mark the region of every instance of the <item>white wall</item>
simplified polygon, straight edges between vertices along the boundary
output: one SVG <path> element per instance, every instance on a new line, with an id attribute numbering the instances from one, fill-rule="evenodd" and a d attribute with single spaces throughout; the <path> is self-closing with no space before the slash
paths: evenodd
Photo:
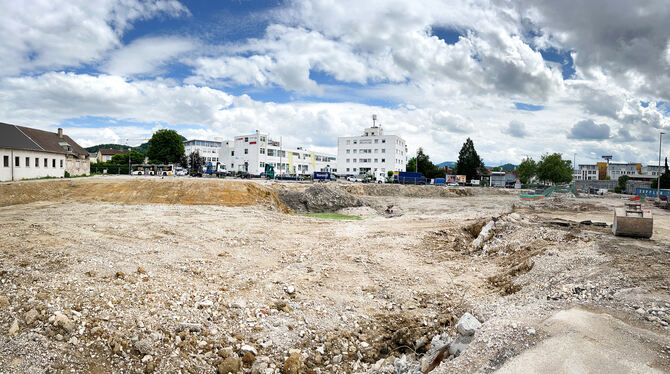
<path id="1" fill-rule="evenodd" d="M 76 158 L 71 156 L 66 158 L 66 166 L 65 171 L 67 171 L 70 175 L 74 176 L 81 175 L 90 175 L 90 164 L 88 159 L 82 158 Z"/>
<path id="2" fill-rule="evenodd" d="M 407 162 L 406 145 L 405 141 L 399 137 L 394 135 L 381 135 L 377 136 L 338 137 L 338 145 L 337 166 L 338 174 L 359 174 L 361 168 L 369 168 L 372 174 L 377 170 L 381 171 L 385 173 L 389 171 L 405 171 Z M 361 159 L 370 159 L 370 161 L 360 162 Z M 365 152 L 370 149 L 370 153 Z M 360 152 L 364 150 L 365 154 Z"/>
<path id="3" fill-rule="evenodd" d="M 12 181 L 12 168 L 14 180 L 38 178 L 49 176 L 52 177 L 64 177 L 65 167 L 65 155 L 61 154 L 37 151 L 15 150 L 0 148 L 0 181 Z M 15 166 L 15 158 L 19 156 L 19 167 Z M 5 156 L 8 156 L 9 165 L 5 167 Z M 29 165 L 26 167 L 26 157 L 29 157 Z M 38 167 L 35 166 L 35 158 L 38 158 Z M 44 166 L 44 159 L 47 158 L 47 167 Z M 53 166 L 55 159 L 55 168 Z"/>
<path id="4" fill-rule="evenodd" d="M 335 156 L 327 154 L 312 152 L 307 150 L 289 149 L 271 144 L 267 134 L 256 133 L 249 135 L 237 136 L 231 141 L 224 142 L 219 156 L 228 171 L 244 171 L 247 164 L 246 171 L 256 176 L 265 171 L 265 164 L 273 164 L 276 174 L 311 174 L 315 171 L 329 170 L 336 169 L 336 161 L 317 161 L 316 156 L 331 158 Z M 312 153 L 316 157 L 313 164 L 311 157 Z M 280 150 L 284 156 L 279 156 Z M 289 168 L 292 163 L 293 171 Z M 270 153 L 275 154 L 270 157 Z"/>

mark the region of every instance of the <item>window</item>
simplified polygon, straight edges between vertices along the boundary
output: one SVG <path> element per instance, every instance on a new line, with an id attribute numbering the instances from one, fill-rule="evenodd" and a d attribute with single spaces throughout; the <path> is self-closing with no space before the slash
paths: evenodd
<path id="1" fill-rule="evenodd" d="M 231 151 L 231 156 L 234 156 L 234 151 Z"/>
<path id="2" fill-rule="evenodd" d="M 384 158 L 382 159 L 381 160 L 382 163 L 386 162 Z"/>
<path id="3" fill-rule="evenodd" d="M 355 150 L 354 148 L 353 153 L 356 154 L 357 152 L 356 148 Z"/>
<path id="4" fill-rule="evenodd" d="M 261 142 L 265 142 L 266 140 L 265 136 L 261 136 L 260 139 Z"/>
<path id="5" fill-rule="evenodd" d="M 346 171 L 349 172 L 351 170 L 348 168 L 346 168 Z"/>
<path id="6" fill-rule="evenodd" d="M 245 142 L 248 142 L 249 140 L 248 136 L 247 138 L 246 136 L 244 139 Z"/>
<path id="7" fill-rule="evenodd" d="M 16 156 L 15 159 L 15 166 L 18 167 L 20 166 L 20 157 Z"/>
<path id="8" fill-rule="evenodd" d="M 260 148 L 259 151 L 260 154 L 265 154 L 265 148 Z"/>
<path id="9" fill-rule="evenodd" d="M 356 172 L 357 170 L 357 168 L 353 168 L 353 171 Z"/>
<path id="10" fill-rule="evenodd" d="M 244 154 L 248 154 L 248 149 L 244 149 Z"/>
<path id="11" fill-rule="evenodd" d="M 377 163 L 378 161 L 377 157 L 376 159 L 375 157 L 374 162 Z"/>
<path id="12" fill-rule="evenodd" d="M 346 163 L 349 163 L 350 161 L 350 159 L 346 159 Z"/>
<path id="13" fill-rule="evenodd" d="M 9 156 L 5 156 L 7 155 L 3 156 L 3 163 L 4 167 L 9 167 Z"/>
<path id="14" fill-rule="evenodd" d="M 348 148 L 346 151 L 346 154 L 350 154 L 350 150 Z"/>
<path id="15" fill-rule="evenodd" d="M 267 151 L 267 155 L 270 156 L 275 156 L 275 150 L 273 149 L 268 149 Z"/>
<path id="16" fill-rule="evenodd" d="M 350 144 L 350 140 L 347 140 L 346 143 L 348 146 Z"/>
<path id="17" fill-rule="evenodd" d="M 265 163 L 264 162 L 260 162 L 260 164 L 259 164 L 261 168 L 264 168 L 265 167 Z"/>
<path id="18" fill-rule="evenodd" d="M 381 150 L 381 153 L 385 153 L 385 149 L 383 147 Z"/>
<path id="19" fill-rule="evenodd" d="M 358 160 L 354 158 L 353 161 L 353 163 L 356 163 L 357 161 Z"/>
<path id="20" fill-rule="evenodd" d="M 382 143 L 385 143 L 385 139 L 382 139 Z"/>
<path id="21" fill-rule="evenodd" d="M 353 144 L 357 144 L 357 140 L 355 140 L 354 139 Z"/>
<path id="22" fill-rule="evenodd" d="M 52 167 L 55 168 L 56 166 L 56 159 L 52 159 Z M 77 169 L 79 166 L 79 161 L 77 161 Z"/>
<path id="23" fill-rule="evenodd" d="M 29 167 L 30 163 L 30 159 L 31 158 L 27 157 L 25 159 L 25 166 L 28 167 Z"/>
<path id="24" fill-rule="evenodd" d="M 36 157 L 34 160 L 35 167 L 39 167 L 39 158 Z"/>
<path id="25" fill-rule="evenodd" d="M 374 142 L 376 144 L 377 144 L 379 139 L 375 139 Z"/>

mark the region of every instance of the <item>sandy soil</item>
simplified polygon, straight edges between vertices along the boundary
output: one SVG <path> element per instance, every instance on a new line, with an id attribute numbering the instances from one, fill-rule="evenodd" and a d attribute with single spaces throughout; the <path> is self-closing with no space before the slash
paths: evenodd
<path id="1" fill-rule="evenodd" d="M 616 197 L 580 199 L 561 197 L 540 202 L 520 202 L 517 194 L 485 189 L 457 189 L 434 192 L 438 187 L 344 185 L 337 187 L 366 201 L 364 207 L 344 208 L 365 218 L 358 221 L 327 220 L 290 214 L 276 192 L 305 190 L 308 185 L 184 179 L 132 179 L 120 177 L 0 184 L 0 223 L 0 368 L 6 372 L 222 372 L 280 373 L 394 372 L 398 359 L 424 366 L 433 336 L 445 333 L 455 337 L 454 323 L 467 310 L 484 324 L 460 356 L 445 359 L 434 373 L 516 371 L 548 354 L 545 342 L 560 342 L 567 355 L 580 345 L 560 334 L 551 322 L 559 318 L 569 327 L 592 313 L 612 321 L 612 328 L 573 333 L 602 343 L 589 346 L 607 358 L 620 352 L 604 343 L 608 336 L 625 335 L 633 366 L 640 372 L 670 372 L 670 278 L 669 213 L 655 209 L 655 232 L 651 240 L 615 239 L 606 227 L 578 224 L 585 219 L 611 223 L 611 208 L 624 203 Z M 472 249 L 472 240 L 492 217 L 497 219 L 495 232 L 482 249 Z M 394 215 L 382 213 L 387 205 L 394 205 Z M 579 306 L 580 313 L 556 314 Z M 565 372 L 579 366 L 555 366 Z"/>

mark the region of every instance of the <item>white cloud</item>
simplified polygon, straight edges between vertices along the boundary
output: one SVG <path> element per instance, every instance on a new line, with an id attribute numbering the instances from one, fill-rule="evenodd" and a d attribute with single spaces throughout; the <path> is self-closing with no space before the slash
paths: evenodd
<path id="1" fill-rule="evenodd" d="M 166 63 L 196 48 L 196 43 L 188 39 L 173 37 L 145 37 L 147 38 L 138 39 L 127 45 L 111 53 L 111 57 L 108 62 L 103 65 L 101 69 L 110 74 L 122 76 L 145 75 L 157 76 L 161 73 L 161 67 Z"/>
<path id="2" fill-rule="evenodd" d="M 178 2 L 173 0 L 162 1 L 158 0 L 147 1 L 131 0 L 108 0 L 96 1 L 76 0 L 64 2 L 43 1 L 4 1 L 0 15 L 0 38 L 3 42 L 0 48 L 0 76 L 14 75 L 38 69 L 60 68 L 68 66 L 77 66 L 87 63 L 99 62 L 105 52 L 120 45 L 120 37 L 130 26 L 133 21 L 151 18 L 158 15 L 177 16 L 188 14 L 188 10 Z"/>

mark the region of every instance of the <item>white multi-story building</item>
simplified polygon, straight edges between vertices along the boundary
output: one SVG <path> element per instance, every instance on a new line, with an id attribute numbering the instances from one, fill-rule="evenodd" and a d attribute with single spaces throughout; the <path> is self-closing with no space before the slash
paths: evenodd
<path id="1" fill-rule="evenodd" d="M 573 175 L 573 178 L 577 180 L 598 180 L 598 166 L 595 164 L 580 164 L 578 168 Z"/>
<path id="2" fill-rule="evenodd" d="M 610 180 L 618 180 L 618 178 L 624 175 L 632 176 L 633 175 L 637 175 L 640 173 L 641 165 L 637 163 L 609 163 L 607 166 L 607 176 L 610 177 Z"/>
<path id="3" fill-rule="evenodd" d="M 657 176 L 662 174 L 665 172 L 665 168 L 664 164 L 660 165 L 648 165 L 641 168 L 641 173 L 642 175 L 651 176 Z"/>
<path id="4" fill-rule="evenodd" d="M 266 163 L 272 165 L 275 169 L 275 174 L 287 174 L 292 175 L 311 174 L 315 171 L 336 171 L 336 159 L 334 155 L 309 151 L 300 147 L 295 149 L 283 147 L 280 142 L 270 139 L 268 135 L 257 131 L 253 134 L 236 136 L 232 141 L 223 141 L 219 158 L 226 171 L 244 171 L 254 175 L 258 175 L 264 172 Z"/>
<path id="5" fill-rule="evenodd" d="M 375 126 L 374 120 L 377 118 L 373 117 L 373 126 L 365 129 L 363 135 L 350 137 L 339 137 L 338 140 L 337 170 L 340 175 L 361 174 L 375 174 L 379 172 L 386 174 L 389 171 L 405 171 L 407 162 L 407 146 L 405 140 L 395 135 L 385 135 L 381 126 Z"/>
<path id="6" fill-rule="evenodd" d="M 215 141 L 205 140 L 188 140 L 184 142 L 185 155 L 187 156 L 194 152 L 198 151 L 200 156 L 205 159 L 205 163 L 211 163 L 215 165 L 218 162 L 220 162 L 220 154 L 223 142 L 219 137 Z"/>

